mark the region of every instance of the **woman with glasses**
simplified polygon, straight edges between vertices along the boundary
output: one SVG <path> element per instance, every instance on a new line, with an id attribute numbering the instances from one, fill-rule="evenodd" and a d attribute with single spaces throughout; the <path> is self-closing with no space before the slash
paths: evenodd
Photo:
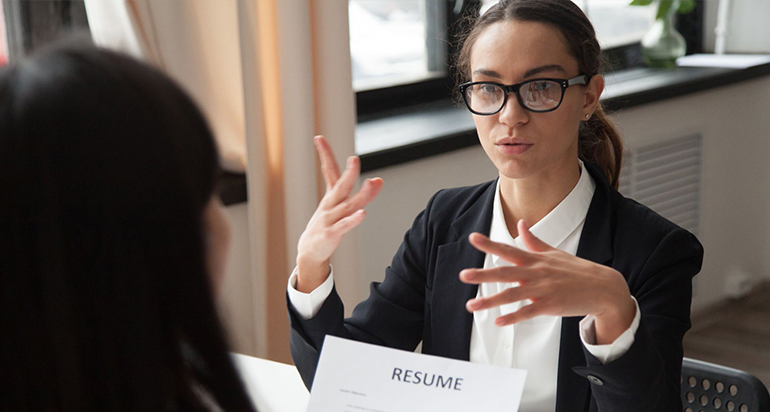
<path id="1" fill-rule="evenodd" d="M 359 160 L 353 156 L 340 176 L 324 138 L 316 138 L 328 190 L 298 243 L 297 268 L 290 278 L 288 294 L 294 359 L 306 383 L 310 386 L 324 336 L 328 334 L 411 351 L 421 342 L 424 353 L 529 371 L 519 410 L 524 412 L 643 411 L 681 411 L 680 382 L 683 337 L 690 325 L 691 279 L 699 272 L 704 251 L 695 236 L 617 192 L 623 146 L 617 132 L 603 111 L 599 99 L 605 84 L 600 71 L 601 51 L 592 26 L 580 9 L 570 0 L 503 0 L 477 19 L 466 37 L 456 65 L 463 81 L 458 90 L 473 116 L 481 145 L 499 172 L 498 179 L 475 186 L 442 190 L 435 194 L 407 232 L 382 282 L 372 284 L 370 297 L 357 306 L 351 318 L 343 319 L 343 305 L 334 289 L 329 258 L 345 233 L 364 219 L 363 207 L 375 197 L 383 183 L 378 179 L 367 180 L 358 193 L 350 194 L 359 170 Z"/>

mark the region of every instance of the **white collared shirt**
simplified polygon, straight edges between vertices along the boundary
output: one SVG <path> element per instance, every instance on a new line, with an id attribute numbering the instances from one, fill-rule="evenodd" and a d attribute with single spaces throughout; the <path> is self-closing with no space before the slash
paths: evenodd
<path id="1" fill-rule="evenodd" d="M 541 316 L 509 326 L 499 327 L 494 324 L 495 318 L 514 312 L 531 301 L 526 300 L 474 313 L 470 349 L 470 362 L 525 369 L 528 373 L 520 408 L 520 412 L 551 412 L 555 410 L 559 352 L 561 332 L 561 317 Z M 529 229 L 534 235 L 549 245 L 572 255 L 576 254 L 586 217 L 596 186 L 594 181 L 581 162 L 581 175 L 575 187 L 552 211 Z M 611 345 L 592 345 L 595 341 L 593 317 L 586 317 L 580 324 L 581 339 L 592 354 L 605 363 L 615 359 L 627 351 L 633 341 L 636 325 Z M 507 228 L 503 212 L 498 179 L 495 195 L 489 239 L 526 250 L 517 238 L 512 238 Z M 490 297 L 511 287 L 517 287 L 518 283 L 487 283 L 479 286 L 477 297 Z M 491 268 L 512 265 L 497 256 L 486 254 L 483 268 Z"/>
<path id="2" fill-rule="evenodd" d="M 541 316 L 511 326 L 499 327 L 494 324 L 496 317 L 516 311 L 521 306 L 518 302 L 474 313 L 470 347 L 470 362 L 525 369 L 528 373 L 520 407 L 520 412 L 553 412 L 555 409 L 559 351 L 561 332 L 561 317 Z M 581 176 L 575 187 L 552 211 L 529 229 L 534 235 L 548 244 L 572 255 L 576 254 L 587 212 L 596 186 L 594 181 L 581 162 Z M 640 312 L 637 304 L 636 316 L 630 328 L 610 345 L 595 345 L 594 317 L 587 315 L 580 323 L 580 337 L 587 349 L 604 364 L 622 356 L 631 347 L 640 319 Z M 309 294 L 302 293 L 296 290 L 296 267 L 289 279 L 288 294 L 292 304 L 302 318 L 309 319 L 315 316 L 333 288 L 333 278 L 332 273 L 325 282 Z M 495 194 L 490 235 L 492 240 L 525 249 L 508 231 L 502 211 L 498 180 Z M 479 286 L 477 297 L 490 296 L 516 284 L 488 283 Z M 486 254 L 483 268 L 499 267 L 509 264 L 497 256 Z"/>

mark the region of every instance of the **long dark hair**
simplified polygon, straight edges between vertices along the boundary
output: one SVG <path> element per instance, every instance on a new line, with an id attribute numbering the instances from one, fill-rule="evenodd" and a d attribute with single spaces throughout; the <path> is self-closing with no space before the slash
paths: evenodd
<path id="1" fill-rule="evenodd" d="M 478 38 L 485 29 L 493 24 L 503 21 L 530 21 L 548 24 L 560 31 L 567 43 L 568 49 L 578 63 L 579 73 L 592 76 L 600 72 L 604 62 L 600 46 L 597 40 L 593 26 L 579 7 L 571 0 L 502 0 L 479 17 L 470 16 L 471 22 L 461 36 L 462 46 L 456 62 L 458 78 L 458 83 L 469 81 L 471 74 L 470 59 L 473 46 Z M 622 161 L 623 146 L 619 133 L 600 104 L 588 122 L 581 122 L 578 139 L 579 155 L 582 159 L 599 165 L 605 173 L 610 184 L 617 190 Z"/>
<path id="2" fill-rule="evenodd" d="M 224 332 L 215 310 L 205 256 L 203 211 L 214 190 L 218 156 L 208 124 L 189 97 L 176 85 L 158 71 L 121 54 L 82 45 L 56 47 L 3 70 L 0 77 L 0 410 L 127 411 L 174 410 L 209 410 L 214 404 L 226 410 L 254 410 L 228 353 Z"/>

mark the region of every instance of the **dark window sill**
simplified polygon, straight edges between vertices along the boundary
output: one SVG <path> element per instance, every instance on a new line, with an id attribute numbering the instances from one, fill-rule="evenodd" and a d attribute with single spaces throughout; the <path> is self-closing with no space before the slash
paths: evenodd
<path id="1" fill-rule="evenodd" d="M 411 107 L 360 119 L 356 129 L 356 153 L 360 156 L 363 173 L 476 145 L 478 141 L 471 116 L 464 107 L 459 107 L 449 100 Z M 617 71 L 606 75 L 606 87 L 602 97 L 605 108 L 611 112 L 708 90 L 770 75 L 770 63 L 743 69 L 705 68 L 688 67 L 671 70 L 640 68 Z M 246 180 L 243 174 L 226 173 L 223 177 L 219 192 L 224 204 L 229 205 L 246 201 Z"/>

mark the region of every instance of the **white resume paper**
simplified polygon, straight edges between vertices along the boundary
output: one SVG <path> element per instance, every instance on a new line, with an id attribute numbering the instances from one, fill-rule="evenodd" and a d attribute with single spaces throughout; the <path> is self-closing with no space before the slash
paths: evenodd
<path id="1" fill-rule="evenodd" d="M 448 412 L 457 411 L 514 412 L 518 410 L 526 376 L 525 370 L 475 364 L 468 362 L 398 350 L 326 336 L 313 384 L 307 412 Z"/>

